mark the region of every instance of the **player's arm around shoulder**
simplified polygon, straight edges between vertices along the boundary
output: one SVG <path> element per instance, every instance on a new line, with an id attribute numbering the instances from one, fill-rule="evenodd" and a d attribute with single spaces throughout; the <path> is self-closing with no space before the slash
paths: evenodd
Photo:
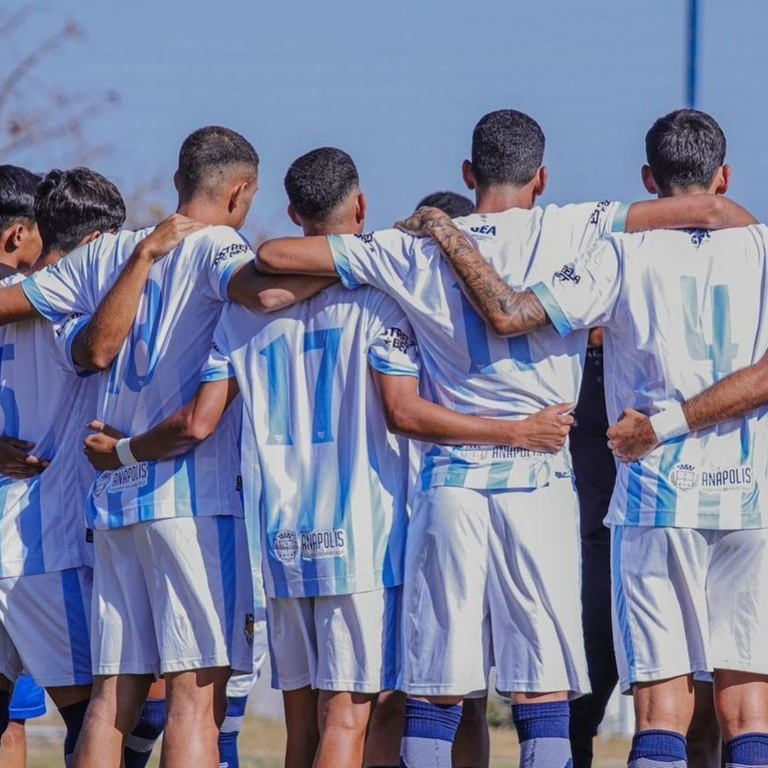
<path id="1" fill-rule="evenodd" d="M 130 437 L 111 426 L 99 421 L 92 421 L 88 426 L 92 433 L 85 438 L 85 455 L 97 471 L 111 471 L 123 466 L 140 462 L 165 460 L 190 452 L 214 433 L 224 413 L 239 391 L 236 380 L 232 377 L 202 383 L 191 401 L 149 430 L 139 435 Z"/>
<path id="2" fill-rule="evenodd" d="M 135 246 L 131 256 L 126 262 L 117 280 L 101 301 L 90 321 L 79 332 L 72 344 L 72 356 L 76 364 L 86 370 L 99 371 L 108 369 L 119 352 L 135 321 L 142 295 L 151 270 L 155 263 L 173 251 L 184 239 L 205 226 L 198 222 L 178 214 L 173 214 L 159 225 Z"/>
<path id="3" fill-rule="evenodd" d="M 628 208 L 623 230 L 628 233 L 659 229 L 696 229 L 713 230 L 747 226 L 758 223 L 751 213 L 733 201 L 721 195 L 713 194 L 698 194 L 663 198 L 632 203 Z"/>
<path id="4" fill-rule="evenodd" d="M 331 277 L 337 276 L 337 270 L 328 238 L 323 236 L 312 236 L 310 237 L 288 237 L 272 239 L 261 244 L 257 250 L 257 267 L 259 271 L 268 274 L 293 274 L 316 275 Z"/>
<path id="5" fill-rule="evenodd" d="M 436 208 L 421 208 L 410 217 L 395 224 L 399 229 L 417 237 L 432 237 L 460 280 L 463 292 L 496 333 L 503 336 L 521 335 L 545 326 L 550 322 L 549 317 L 538 297 L 529 288 L 518 292 L 506 284 L 496 270 L 482 256 L 467 237 L 459 230 L 448 216 Z"/>

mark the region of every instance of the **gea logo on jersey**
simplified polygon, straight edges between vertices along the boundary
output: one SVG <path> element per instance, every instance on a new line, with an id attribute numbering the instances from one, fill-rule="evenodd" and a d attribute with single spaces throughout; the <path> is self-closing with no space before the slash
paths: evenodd
<path id="1" fill-rule="evenodd" d="M 471 227 L 470 230 L 473 234 L 490 236 L 494 236 L 497 234 L 496 225 L 482 225 L 480 226 Z"/>
<path id="2" fill-rule="evenodd" d="M 590 218 L 589 223 L 595 225 L 599 223 L 600 217 L 608 208 L 611 204 L 611 201 L 605 200 L 598 203 Z"/>
<path id="3" fill-rule="evenodd" d="M 567 264 L 562 267 L 560 271 L 554 273 L 554 277 L 558 279 L 561 282 L 572 282 L 577 285 L 580 282 L 581 278 L 576 272 L 573 265 Z"/>

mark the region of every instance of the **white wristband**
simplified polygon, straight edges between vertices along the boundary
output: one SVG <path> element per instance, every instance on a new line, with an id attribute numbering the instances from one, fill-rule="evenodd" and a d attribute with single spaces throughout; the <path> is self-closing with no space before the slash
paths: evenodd
<path id="1" fill-rule="evenodd" d="M 138 461 L 131 452 L 130 445 L 130 438 L 122 438 L 117 441 L 115 448 L 120 463 L 125 466 L 138 463 Z"/>
<path id="2" fill-rule="evenodd" d="M 660 443 L 670 440 L 679 436 L 687 434 L 690 430 L 683 411 L 682 403 L 673 403 L 664 410 L 650 417 L 651 425 Z"/>

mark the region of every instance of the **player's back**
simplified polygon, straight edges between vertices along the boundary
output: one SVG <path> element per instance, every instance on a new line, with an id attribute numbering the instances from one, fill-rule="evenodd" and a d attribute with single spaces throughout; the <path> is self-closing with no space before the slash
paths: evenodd
<path id="1" fill-rule="evenodd" d="M 100 418 L 127 434 L 139 434 L 175 412 L 193 396 L 221 308 L 227 297 L 227 283 L 234 271 L 254 256 L 237 233 L 228 227 L 209 227 L 187 237 L 171 254 L 153 264 L 140 300 L 136 320 L 108 373 L 99 376 Z M 233 514 L 242 514 L 237 488 L 239 484 L 237 441 L 239 433 L 239 412 L 232 408 L 213 435 L 192 452 L 168 461 L 143 463 L 98 476 L 91 503 L 94 527 L 109 528 L 162 517 Z M 93 315 L 137 245 L 152 229 L 106 236 L 73 253 L 53 269 L 35 276 L 34 287 L 28 294 L 49 318 L 65 308 Z"/>
<path id="2" fill-rule="evenodd" d="M 67 365 L 65 358 L 55 339 L 55 333 L 64 331 L 41 319 L 12 323 L 0 328 L 0 434 L 34 443 L 32 453 L 51 462 L 43 472 L 28 479 L 15 479 L 0 474 L 0 577 L 57 571 L 90 563 L 90 547 L 86 545 L 85 503 L 93 472 L 83 454 L 81 443 L 87 421 L 96 415 L 96 382 L 76 375 Z M 19 282 L 23 277 L 19 275 L 1 281 L 4 286 Z"/>
<path id="3" fill-rule="evenodd" d="M 425 393 L 435 402 L 461 412 L 489 417 L 522 418 L 546 406 L 577 400 L 586 348 L 586 331 L 562 338 L 550 327 L 524 337 L 502 338 L 489 328 L 463 293 L 455 275 L 433 240 L 409 238 L 395 229 L 365 236 L 330 238 L 341 277 L 349 287 L 367 282 L 391 294 L 402 306 L 415 330 L 423 360 Z M 479 250 L 507 283 L 518 290 L 552 273 L 590 243 L 609 232 L 622 207 L 617 204 L 602 203 L 531 209 L 512 209 L 498 214 L 476 214 L 456 220 L 457 225 L 475 241 Z M 433 446 L 425 456 L 422 485 L 464 485 L 470 487 L 537 487 L 548 482 L 552 469 L 568 470 L 567 450 L 556 460 L 511 448 Z"/>
<path id="4" fill-rule="evenodd" d="M 254 491 L 260 498 L 262 547 L 267 594 L 276 598 L 360 592 L 401 583 L 406 523 L 407 451 L 403 441 L 390 435 L 369 363 L 386 374 L 418 376 L 412 341 L 403 329 L 403 313 L 390 298 L 369 288 L 353 294 L 340 287 L 331 287 L 310 300 L 268 317 L 233 305 L 225 307 L 215 338 L 216 346 L 234 368 L 243 397 L 246 414 L 243 433 L 243 455 L 259 455 L 258 479 L 249 475 L 249 468 L 244 466 L 246 508 L 252 504 Z"/>
<path id="5" fill-rule="evenodd" d="M 606 328 L 606 392 L 610 421 L 615 421 L 625 406 L 651 412 L 671 401 L 687 399 L 736 370 L 755 362 L 768 350 L 766 228 L 762 226 L 714 232 L 659 231 L 615 238 L 621 272 L 620 290 Z M 750 416 L 667 442 L 641 462 L 621 467 L 609 519 L 613 522 L 725 529 L 762 526 L 768 464 L 768 428 L 765 408 Z"/>

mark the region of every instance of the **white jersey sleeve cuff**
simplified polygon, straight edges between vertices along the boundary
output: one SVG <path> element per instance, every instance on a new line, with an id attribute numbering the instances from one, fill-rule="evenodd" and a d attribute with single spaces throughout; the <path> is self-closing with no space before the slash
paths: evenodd
<path id="1" fill-rule="evenodd" d="M 673 403 L 662 411 L 650 417 L 651 425 L 656 435 L 659 442 L 662 443 L 688 433 L 690 429 L 685 417 L 681 403 Z"/>

